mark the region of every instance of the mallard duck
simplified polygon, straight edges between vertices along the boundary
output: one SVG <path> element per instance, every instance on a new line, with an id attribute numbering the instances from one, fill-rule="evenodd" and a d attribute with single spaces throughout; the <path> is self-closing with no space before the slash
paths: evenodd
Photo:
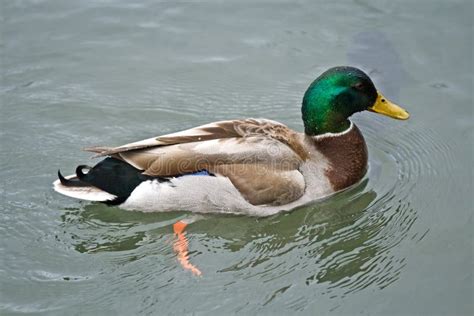
<path id="1" fill-rule="evenodd" d="M 391 102 L 378 92 L 370 78 L 362 71 L 356 68 L 342 66 L 329 69 L 312 82 L 304 95 L 302 103 L 302 117 L 304 125 L 304 133 L 297 132 L 278 122 L 266 119 L 239 119 L 215 122 L 175 133 L 151 138 L 117 147 L 92 147 L 84 149 L 105 158 L 93 167 L 82 165 L 78 166 L 74 175 L 64 177 L 58 170 L 58 179 L 53 184 L 56 191 L 70 197 L 116 205 L 124 209 L 151 212 L 184 210 L 203 213 L 211 212 L 230 213 L 265 216 L 296 207 L 323 198 L 354 185 L 363 178 L 367 170 L 368 156 L 366 144 L 360 130 L 349 118 L 352 114 L 366 110 L 403 120 L 408 119 L 408 112 Z"/>

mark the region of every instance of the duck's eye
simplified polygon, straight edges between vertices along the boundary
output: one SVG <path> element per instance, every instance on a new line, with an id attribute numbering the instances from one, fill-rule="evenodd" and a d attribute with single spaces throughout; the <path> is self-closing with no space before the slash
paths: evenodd
<path id="1" fill-rule="evenodd" d="M 364 86 L 363 83 L 359 82 L 355 84 L 354 83 L 353 87 L 358 90 L 362 90 Z"/>

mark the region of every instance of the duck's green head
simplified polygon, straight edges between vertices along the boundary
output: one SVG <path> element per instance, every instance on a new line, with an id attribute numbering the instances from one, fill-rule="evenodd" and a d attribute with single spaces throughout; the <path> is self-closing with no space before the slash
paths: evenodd
<path id="1" fill-rule="evenodd" d="M 372 111 L 402 120 L 408 119 L 409 115 L 407 111 L 386 99 L 382 94 L 378 92 L 370 78 L 362 71 L 356 68 L 343 66 L 331 68 L 318 77 L 309 87 L 304 95 L 302 107 L 302 112 L 306 135 L 318 135 L 330 132 L 335 133 L 341 132 L 349 128 L 350 122 L 348 119 L 352 114 L 366 110 Z"/>

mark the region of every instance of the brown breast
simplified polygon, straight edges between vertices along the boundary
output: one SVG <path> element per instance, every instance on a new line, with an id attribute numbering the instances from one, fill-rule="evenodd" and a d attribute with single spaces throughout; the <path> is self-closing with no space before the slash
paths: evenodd
<path id="1" fill-rule="evenodd" d="M 366 174 L 368 158 L 367 148 L 363 137 L 359 129 L 353 124 L 352 129 L 345 134 L 335 137 L 329 137 L 313 138 L 314 144 L 318 151 L 324 155 L 329 161 L 329 166 L 325 172 L 334 190 L 337 191 L 348 187 L 356 183 Z"/>

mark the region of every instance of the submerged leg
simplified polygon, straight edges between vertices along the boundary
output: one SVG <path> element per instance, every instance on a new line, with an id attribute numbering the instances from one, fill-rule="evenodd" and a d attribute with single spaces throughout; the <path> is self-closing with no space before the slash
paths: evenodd
<path id="1" fill-rule="evenodd" d="M 188 247 L 188 241 L 184 231 L 186 227 L 189 223 L 196 221 L 194 220 L 181 220 L 173 224 L 173 230 L 177 238 L 173 244 L 173 250 L 177 253 L 177 258 L 183 268 L 191 271 L 194 275 L 199 276 L 203 273 L 195 266 L 189 262 Z"/>

